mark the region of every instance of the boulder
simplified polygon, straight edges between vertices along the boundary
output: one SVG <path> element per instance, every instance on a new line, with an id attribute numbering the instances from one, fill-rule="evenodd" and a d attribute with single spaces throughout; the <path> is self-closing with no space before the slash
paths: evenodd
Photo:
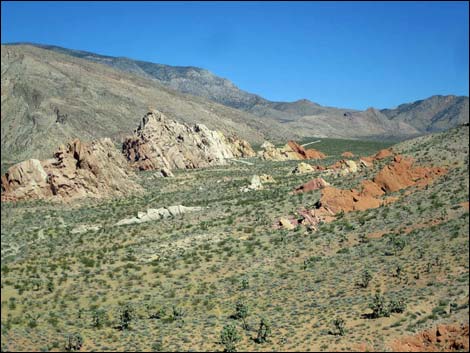
<path id="1" fill-rule="evenodd" d="M 243 187 L 239 190 L 242 192 L 248 192 L 254 190 L 259 190 L 263 189 L 263 186 L 260 177 L 257 175 L 253 175 L 249 186 Z"/>
<path id="2" fill-rule="evenodd" d="M 289 219 L 285 218 L 280 218 L 279 221 L 279 226 L 284 229 L 291 230 L 295 229 L 295 225 L 293 225 Z"/>
<path id="3" fill-rule="evenodd" d="M 260 181 L 262 184 L 269 183 L 275 183 L 275 182 L 274 178 L 270 175 L 266 174 L 263 174 L 259 176 Z"/>
<path id="4" fill-rule="evenodd" d="M 306 149 L 294 141 L 289 141 L 284 147 L 280 148 L 276 148 L 271 144 L 263 144 L 261 148 L 265 149 L 257 154 L 263 159 L 268 160 L 280 161 L 289 160 L 297 160 L 320 159 L 325 158 L 324 154 L 314 149 Z"/>
<path id="5" fill-rule="evenodd" d="M 446 169 L 438 167 L 415 167 L 413 158 L 407 158 L 397 155 L 392 163 L 386 166 L 375 176 L 373 181 L 383 190 L 387 192 L 393 192 L 416 185 L 421 186 L 425 185 L 432 181 L 435 177 L 447 173 Z"/>
<path id="6" fill-rule="evenodd" d="M 136 217 L 126 218 L 121 220 L 116 223 L 117 226 L 124 225 L 132 224 L 136 224 L 168 218 L 172 217 L 176 217 L 185 213 L 201 211 L 203 207 L 187 207 L 180 205 L 175 205 L 177 206 L 172 206 L 155 209 L 149 209 L 144 212 L 138 212 Z"/>
<path id="7" fill-rule="evenodd" d="M 308 192 L 316 190 L 322 189 L 330 185 L 330 184 L 323 179 L 324 178 L 319 177 L 311 180 L 304 184 L 294 189 L 293 194 Z"/>
<path id="8" fill-rule="evenodd" d="M 344 152 L 343 152 L 341 156 L 345 158 L 353 158 L 354 156 L 355 155 L 351 152 L 348 151 Z"/>
<path id="9" fill-rule="evenodd" d="M 303 174 L 310 173 L 316 171 L 316 168 L 311 165 L 304 162 L 300 162 L 291 172 L 291 174 Z"/>
<path id="10" fill-rule="evenodd" d="M 381 160 L 385 158 L 393 156 L 393 153 L 391 149 L 383 149 L 381 150 L 375 154 L 373 158 L 376 160 Z"/>

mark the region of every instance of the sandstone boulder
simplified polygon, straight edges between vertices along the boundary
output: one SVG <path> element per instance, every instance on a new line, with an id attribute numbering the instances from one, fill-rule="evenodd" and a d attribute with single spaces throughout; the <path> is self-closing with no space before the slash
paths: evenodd
<path id="1" fill-rule="evenodd" d="M 123 219 L 116 223 L 117 226 L 123 225 L 136 224 L 168 218 L 172 217 L 176 217 L 185 213 L 201 211 L 203 207 L 187 207 L 180 205 L 166 207 L 155 209 L 149 209 L 145 212 L 138 212 L 136 217 L 127 218 Z"/>
<path id="2" fill-rule="evenodd" d="M 276 148 L 271 144 L 262 144 L 262 149 L 264 145 L 264 150 L 259 152 L 258 154 L 262 159 L 269 160 L 279 161 L 290 160 L 299 160 L 316 159 L 320 159 L 325 158 L 324 154 L 314 149 L 305 149 L 294 141 L 289 141 L 284 147 L 280 148 Z"/>
<path id="3" fill-rule="evenodd" d="M 241 192 L 248 192 L 254 190 L 259 190 L 263 189 L 263 186 L 260 177 L 257 175 L 253 175 L 253 176 L 249 185 L 240 189 Z"/>
<path id="4" fill-rule="evenodd" d="M 291 172 L 291 174 L 298 174 L 296 175 L 310 173 L 316 171 L 316 168 L 311 165 L 304 162 L 300 162 Z"/>
<path id="5" fill-rule="evenodd" d="M 270 183 L 274 183 L 276 182 L 274 178 L 270 175 L 266 174 L 261 174 L 259 178 L 260 178 L 260 182 L 263 184 Z"/>
<path id="6" fill-rule="evenodd" d="M 376 160 L 381 160 L 385 158 L 393 156 L 393 153 L 391 149 L 383 149 L 381 150 L 375 154 L 373 158 Z"/>
<path id="7" fill-rule="evenodd" d="M 284 229 L 288 230 L 292 230 L 295 229 L 295 225 L 291 223 L 292 222 L 288 219 L 286 218 L 280 218 L 279 221 L 279 226 Z"/>
<path id="8" fill-rule="evenodd" d="M 308 192 L 316 190 L 322 189 L 330 185 L 329 183 L 324 180 L 324 179 L 319 177 L 311 180 L 304 184 L 296 188 L 293 192 L 294 194 Z"/>
<path id="9" fill-rule="evenodd" d="M 342 157 L 347 158 L 353 158 L 354 156 L 355 155 L 351 152 L 347 151 L 342 153 Z"/>

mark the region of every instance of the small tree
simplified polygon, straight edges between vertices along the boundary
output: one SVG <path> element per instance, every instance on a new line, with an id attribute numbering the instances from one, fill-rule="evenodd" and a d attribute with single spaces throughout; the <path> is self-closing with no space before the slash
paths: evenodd
<path id="1" fill-rule="evenodd" d="M 377 292 L 374 297 L 372 303 L 370 304 L 370 308 L 374 311 L 371 315 L 372 318 L 388 317 L 390 314 L 389 309 L 385 302 L 385 298 L 378 292 Z"/>
<path id="2" fill-rule="evenodd" d="M 362 288 L 367 288 L 369 284 L 372 279 L 372 275 L 368 269 L 365 269 L 362 274 L 361 276 L 361 280 L 359 284 Z"/>
<path id="3" fill-rule="evenodd" d="M 258 329 L 257 336 L 255 340 L 256 343 L 263 343 L 268 341 L 268 337 L 271 333 L 271 330 L 269 322 L 264 318 L 261 318 L 260 324 Z"/>
<path id="4" fill-rule="evenodd" d="M 120 320 L 119 329 L 122 330 L 129 329 L 130 325 L 131 322 L 134 316 L 134 311 L 133 307 L 129 304 L 126 304 L 121 308 L 120 313 Z"/>
<path id="5" fill-rule="evenodd" d="M 246 331 L 248 328 L 248 326 L 246 322 L 246 318 L 247 318 L 249 314 L 249 310 L 247 305 L 241 300 L 239 300 L 236 304 L 235 313 L 233 316 L 233 318 L 237 319 L 241 319 L 243 323 L 243 327 Z"/>
<path id="6" fill-rule="evenodd" d="M 244 290 L 248 288 L 249 288 L 249 282 L 247 278 L 243 278 L 241 282 L 241 289 Z"/>
<path id="7" fill-rule="evenodd" d="M 224 352 L 236 352 L 236 345 L 241 339 L 240 335 L 238 333 L 235 325 L 231 324 L 223 327 L 223 329 L 221 333 L 220 340 L 221 343 L 224 347 Z"/>
<path id="8" fill-rule="evenodd" d="M 66 338 L 65 348 L 64 346 L 65 351 L 79 351 L 81 348 L 83 344 L 83 340 L 82 336 L 78 333 L 73 333 L 75 334 L 68 334 Z"/>
<path id="9" fill-rule="evenodd" d="M 333 320 L 333 324 L 336 330 L 334 333 L 334 334 L 342 336 L 344 336 L 345 332 L 345 321 L 341 318 L 336 318 Z"/>

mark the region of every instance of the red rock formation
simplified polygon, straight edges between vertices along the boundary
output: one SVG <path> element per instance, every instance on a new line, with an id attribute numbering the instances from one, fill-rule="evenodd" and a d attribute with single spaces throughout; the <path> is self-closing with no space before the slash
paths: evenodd
<path id="1" fill-rule="evenodd" d="M 347 151 L 345 152 L 343 152 L 342 155 L 343 157 L 348 158 L 353 158 L 354 156 L 355 155 L 351 152 Z"/>
<path id="2" fill-rule="evenodd" d="M 378 160 L 380 160 L 389 157 L 393 156 L 393 153 L 391 149 L 382 149 L 374 155 L 373 159 Z"/>
<path id="3" fill-rule="evenodd" d="M 365 210 L 371 208 L 378 208 L 382 203 L 382 201 L 372 196 L 362 194 L 353 189 L 349 190 L 345 190 L 332 187 L 327 187 L 322 190 L 322 194 L 320 202 L 320 207 L 325 207 L 335 213 L 342 212 L 349 212 L 359 210 Z"/>
<path id="4" fill-rule="evenodd" d="M 324 185 L 323 179 L 319 178 L 312 180 L 305 184 L 295 189 L 293 193 L 298 193 L 313 190 L 322 189 L 321 198 L 316 208 L 310 211 L 314 217 L 313 219 L 306 217 L 306 222 L 315 226 L 320 222 L 327 222 L 332 220 L 334 215 L 340 212 L 360 211 L 378 207 L 398 201 L 398 197 L 391 196 L 384 199 L 380 198 L 387 192 L 392 192 L 412 186 L 421 186 L 426 185 L 438 176 L 447 172 L 444 168 L 436 167 L 415 167 L 413 159 L 404 157 L 397 155 L 392 163 L 384 167 L 376 176 L 373 181 L 369 180 L 363 180 L 360 191 L 354 189 L 346 190 Z"/>
<path id="5" fill-rule="evenodd" d="M 300 158 L 298 159 L 321 159 L 325 158 L 325 155 L 321 152 L 317 150 L 313 149 L 306 149 L 294 141 L 288 141 L 288 145 L 292 151 L 293 151 L 298 154 Z"/>
<path id="6" fill-rule="evenodd" d="M 405 158 L 399 155 L 396 155 L 392 163 L 384 167 L 375 177 L 373 181 L 383 190 L 387 192 L 394 192 L 414 185 L 423 186 L 427 184 L 436 177 L 446 173 L 446 169 L 439 167 L 414 167 L 414 160 L 411 158 Z"/>
<path id="7" fill-rule="evenodd" d="M 331 185 L 321 178 L 315 178 L 300 186 L 296 188 L 293 192 L 294 194 L 308 192 L 321 189 L 329 185 Z"/>
<path id="8" fill-rule="evenodd" d="M 409 336 L 396 340 L 389 345 L 391 349 L 396 352 L 454 352 L 456 351 L 469 352 L 469 325 L 455 325 L 439 325 L 435 328 L 423 331 L 413 336 Z"/>

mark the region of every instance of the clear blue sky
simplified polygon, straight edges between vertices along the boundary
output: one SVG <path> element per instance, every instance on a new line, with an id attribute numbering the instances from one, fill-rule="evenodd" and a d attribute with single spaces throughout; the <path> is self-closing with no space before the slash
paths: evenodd
<path id="1" fill-rule="evenodd" d="M 2 2 L 1 43 L 24 41 L 55 45 L 115 56 L 122 56 L 164 64 L 202 67 L 231 80 L 242 89 L 259 94 L 271 100 L 288 101 L 306 98 L 324 105 L 362 109 L 372 106 L 379 108 L 389 107 L 438 94 L 468 95 L 469 85 L 469 6 L 467 2 L 396 2 L 392 3 L 358 2 L 228 2 L 212 3 L 92 2 Z"/>

